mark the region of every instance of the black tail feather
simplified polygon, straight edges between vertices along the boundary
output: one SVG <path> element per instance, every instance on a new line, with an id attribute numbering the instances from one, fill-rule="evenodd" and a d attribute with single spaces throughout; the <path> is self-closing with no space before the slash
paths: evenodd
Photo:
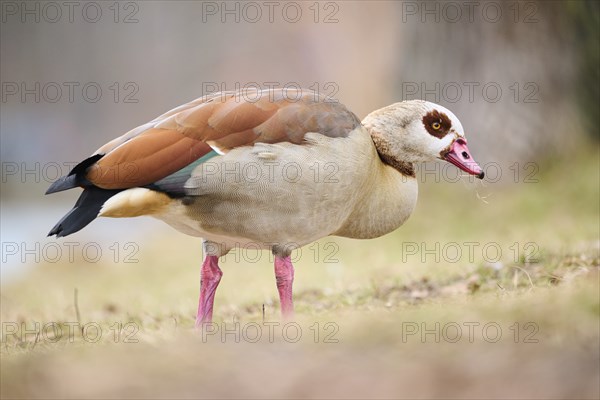
<path id="1" fill-rule="evenodd" d="M 49 194 L 73 188 L 79 186 L 78 181 L 77 175 L 69 175 L 59 178 L 57 181 L 53 182 L 46 192 L 45 194 Z"/>
<path id="2" fill-rule="evenodd" d="M 68 212 L 51 230 L 48 234 L 48 236 L 56 235 L 56 237 L 61 237 L 69 235 L 78 231 L 86 226 L 97 217 L 103 204 L 111 197 L 120 192 L 122 190 L 108 190 L 95 187 L 90 187 L 85 189 L 77 201 L 73 209 Z"/>
<path id="3" fill-rule="evenodd" d="M 66 190 L 80 186 L 85 185 L 90 183 L 85 178 L 85 173 L 89 167 L 98 161 L 104 155 L 100 154 L 95 154 L 76 165 L 69 173 L 69 174 L 60 178 L 49 187 L 45 194 L 49 194 Z"/>

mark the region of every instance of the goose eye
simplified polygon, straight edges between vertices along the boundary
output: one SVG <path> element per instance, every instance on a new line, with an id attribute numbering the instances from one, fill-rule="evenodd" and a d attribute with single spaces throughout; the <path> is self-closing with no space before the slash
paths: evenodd
<path id="1" fill-rule="evenodd" d="M 432 128 L 435 130 L 439 130 L 441 128 L 441 124 L 439 122 L 436 122 L 432 123 Z"/>

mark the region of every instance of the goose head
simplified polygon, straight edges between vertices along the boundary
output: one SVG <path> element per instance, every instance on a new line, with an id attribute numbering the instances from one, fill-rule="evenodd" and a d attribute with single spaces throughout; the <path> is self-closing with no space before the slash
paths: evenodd
<path id="1" fill-rule="evenodd" d="M 406 174 L 414 175 L 413 165 L 417 163 L 439 159 L 449 162 L 464 171 L 483 180 L 484 173 L 480 166 L 474 160 L 469 150 L 462 125 L 457 117 L 450 111 L 444 107 L 430 102 L 419 100 L 413 100 L 393 104 L 370 113 L 362 122 L 371 135 L 381 159 L 388 164 Z"/>

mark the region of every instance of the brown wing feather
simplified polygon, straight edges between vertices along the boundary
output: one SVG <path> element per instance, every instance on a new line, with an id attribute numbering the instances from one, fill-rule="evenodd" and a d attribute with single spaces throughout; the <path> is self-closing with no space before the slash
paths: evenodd
<path id="1" fill-rule="evenodd" d="M 107 189 L 125 188 L 148 185 L 173 173 L 213 150 L 224 153 L 234 148 L 259 142 L 274 143 L 286 141 L 302 145 L 306 132 L 316 132 L 332 137 L 345 136 L 360 124 L 358 118 L 339 103 L 329 102 L 310 91 L 276 90 L 270 91 L 238 93 L 219 93 L 193 101 L 168 112 L 152 121 L 133 130 L 101 147 L 96 153 L 107 154 L 89 169 L 86 178 L 97 186 Z"/>
<path id="2" fill-rule="evenodd" d="M 215 93 L 213 94 L 201 97 L 190 102 L 179 106 L 161 115 L 149 122 L 133 129 L 123 135 L 112 140 L 98 149 L 98 150 L 92 154 L 106 154 L 122 144 L 139 135 L 151 128 L 156 126 L 160 122 L 166 120 L 173 115 L 178 114 L 184 111 L 197 106 L 200 104 L 213 102 L 215 98 L 223 97 L 226 94 L 220 93 Z"/>
<path id="3" fill-rule="evenodd" d="M 106 189 L 114 189 L 134 187 L 147 185 L 175 172 L 211 151 L 210 145 L 188 137 L 176 131 L 152 128 L 117 148 L 88 169 L 87 179 L 99 187 Z"/>

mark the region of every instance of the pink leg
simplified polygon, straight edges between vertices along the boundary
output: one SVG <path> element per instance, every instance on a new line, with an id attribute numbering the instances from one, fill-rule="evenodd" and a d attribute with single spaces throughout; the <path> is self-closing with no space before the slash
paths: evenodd
<path id="1" fill-rule="evenodd" d="M 223 274 L 218 265 L 218 257 L 207 255 L 203 263 L 201 273 L 201 285 L 199 303 L 196 321 L 196 328 L 200 327 L 205 323 L 210 323 L 212 320 L 214 298 L 217 287 Z"/>
<path id="2" fill-rule="evenodd" d="M 286 319 L 292 318 L 294 314 L 292 295 L 292 286 L 294 278 L 294 269 L 291 261 L 291 257 L 289 256 L 282 258 L 275 255 L 275 273 L 277 286 L 279 294 L 282 316 Z"/>

